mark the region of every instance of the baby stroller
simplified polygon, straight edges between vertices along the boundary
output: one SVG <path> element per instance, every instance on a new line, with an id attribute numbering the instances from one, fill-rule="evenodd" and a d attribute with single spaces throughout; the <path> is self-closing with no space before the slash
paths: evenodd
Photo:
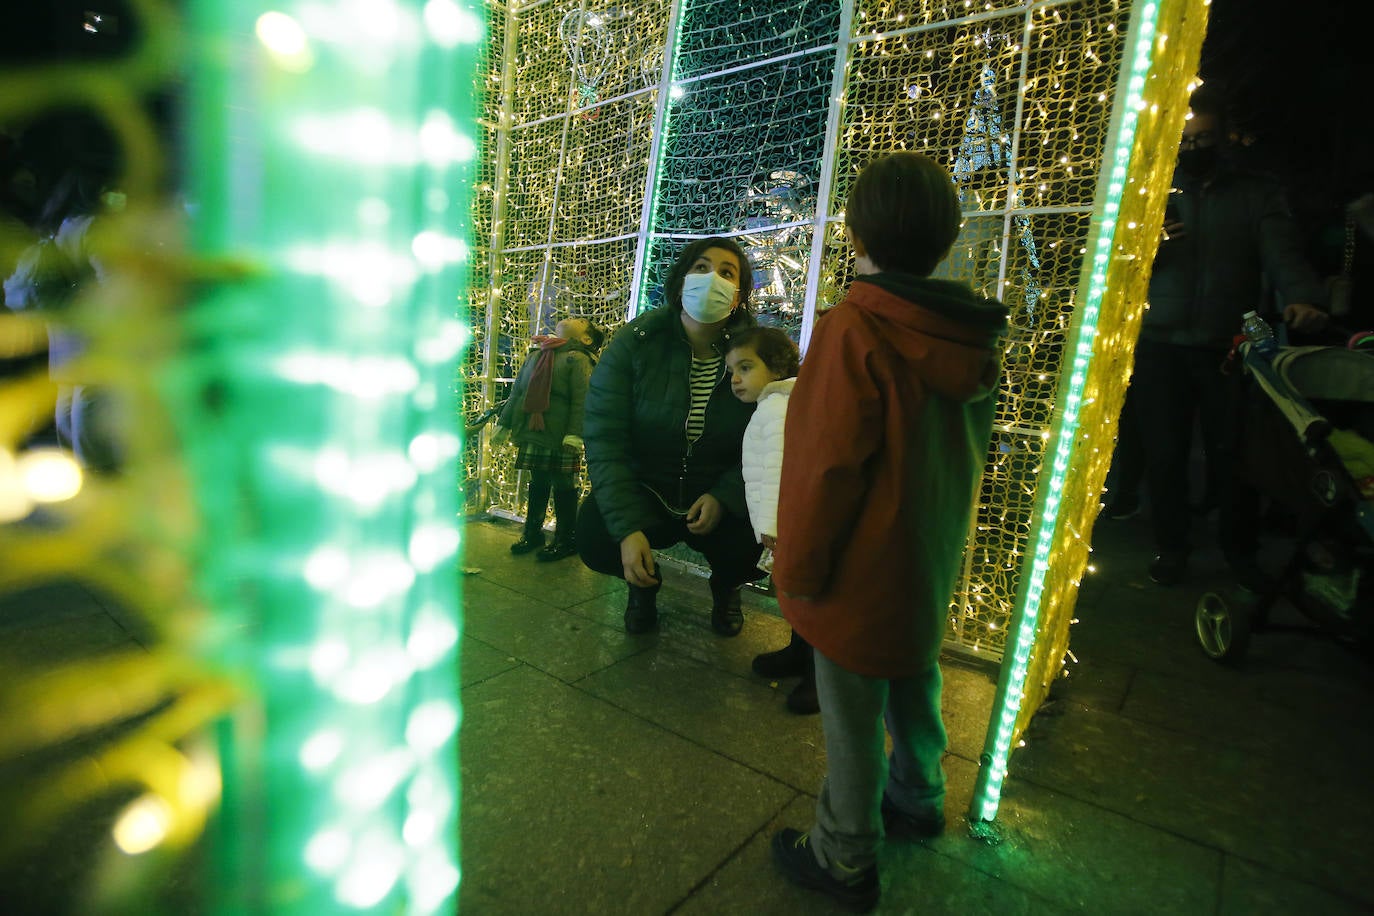
<path id="1" fill-rule="evenodd" d="M 1336 347 L 1307 347 L 1280 350 L 1272 359 L 1245 341 L 1238 346 L 1243 375 L 1237 409 L 1240 476 L 1295 519 L 1296 537 L 1291 554 L 1272 583 L 1259 594 L 1209 592 L 1198 601 L 1195 618 L 1197 635 L 1203 651 L 1215 660 L 1235 663 L 1244 658 L 1253 632 L 1264 628 L 1274 602 L 1284 598 L 1323 630 L 1342 640 L 1368 646 L 1374 631 L 1374 353 Z"/>

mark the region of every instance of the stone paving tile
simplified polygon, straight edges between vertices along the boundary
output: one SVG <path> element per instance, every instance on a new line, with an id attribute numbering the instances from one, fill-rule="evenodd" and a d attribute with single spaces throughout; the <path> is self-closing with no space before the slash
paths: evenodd
<path id="1" fill-rule="evenodd" d="M 573 681 L 644 649 L 640 643 L 620 630 L 605 627 L 541 602 L 504 586 L 477 577 L 466 580 L 464 589 L 465 633 L 495 649 L 566 681 Z"/>
<path id="2" fill-rule="evenodd" d="M 1031 912 L 1211 914 L 1215 909 L 1221 853 L 1056 791 L 1013 778 L 1006 782 L 995 826 L 1002 839 L 996 846 L 969 837 L 966 816 L 977 772 L 976 764 L 948 756 L 945 761 L 948 784 L 946 814 L 949 825 L 945 834 L 924 844 L 931 849 L 1053 904 L 1048 908 L 1031 908 Z"/>
<path id="3" fill-rule="evenodd" d="M 958 663 L 946 661 L 943 665 L 942 716 L 947 731 L 949 752 L 970 760 L 977 760 L 983 749 L 996 688 L 995 672 L 967 667 Z"/>
<path id="4" fill-rule="evenodd" d="M 801 717 L 788 713 L 782 706 L 779 694 L 760 678 L 731 677 L 697 661 L 657 647 L 586 678 L 577 685 L 608 702 L 777 779 L 801 791 L 817 791 L 823 771 L 824 748 L 818 716 Z"/>
<path id="5" fill-rule="evenodd" d="M 1219 916 L 1289 916 L 1300 913 L 1338 916 L 1370 913 L 1368 904 L 1340 896 L 1308 883 L 1287 878 L 1257 864 L 1232 856 L 1226 856 L 1223 869 L 1221 902 L 1218 912 Z"/>
<path id="6" fill-rule="evenodd" d="M 623 584 L 587 569 L 575 556 L 551 563 L 540 563 L 533 554 L 517 557 L 510 554 L 509 546 L 520 537 L 519 525 L 488 522 L 466 524 L 462 563 L 464 568 L 481 570 L 476 575 L 546 603 L 564 608 L 613 591 L 623 590 Z"/>
<path id="7" fill-rule="evenodd" d="M 477 639 L 464 635 L 460 645 L 460 687 L 466 687 L 475 684 L 522 664 L 519 659 L 491 647 Z"/>
<path id="8" fill-rule="evenodd" d="M 463 692 L 463 863 L 462 912 L 496 914 L 573 913 L 663 913 L 690 893 L 797 793 L 791 788 L 526 666 L 496 676 Z"/>
<path id="9" fill-rule="evenodd" d="M 1361 877 L 1374 850 L 1369 824 L 1374 821 L 1374 805 L 1365 791 L 1351 791 L 1360 784 L 1358 758 L 1293 744 L 1281 752 L 1277 740 L 1268 754 L 1082 707 L 1054 717 L 1038 716 L 1028 736 L 1029 743 L 1012 758 L 1012 773 L 1017 777 L 1215 849 L 1233 852 L 1291 875 L 1364 899 L 1374 899 L 1374 892 Z"/>

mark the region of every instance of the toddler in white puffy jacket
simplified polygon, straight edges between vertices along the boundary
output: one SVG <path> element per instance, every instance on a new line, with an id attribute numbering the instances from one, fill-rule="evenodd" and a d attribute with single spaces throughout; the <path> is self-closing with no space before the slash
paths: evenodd
<path id="1" fill-rule="evenodd" d="M 758 567 L 770 572 L 777 535 L 777 510 L 782 466 L 785 423 L 788 401 L 799 366 L 798 346 L 783 332 L 777 328 L 755 327 L 732 334 L 727 343 L 725 360 L 734 393 L 741 401 L 757 405 L 743 437 L 742 465 L 746 499 L 755 536 L 765 547 Z M 815 714 L 818 708 L 810 646 L 794 632 L 787 648 L 755 657 L 753 667 L 756 673 L 773 679 L 801 675 L 802 682 L 788 695 L 787 708 L 801 714 Z"/>
<path id="2" fill-rule="evenodd" d="M 783 454 L 783 440 L 787 403 L 799 365 L 798 347 L 778 328 L 756 327 L 733 334 L 727 344 L 725 360 L 733 392 L 743 403 L 756 403 L 756 409 L 744 434 L 742 448 L 742 463 L 746 500 L 755 536 L 766 547 L 758 565 L 766 571 L 772 567 L 772 551 L 777 533 L 777 506 Z"/>

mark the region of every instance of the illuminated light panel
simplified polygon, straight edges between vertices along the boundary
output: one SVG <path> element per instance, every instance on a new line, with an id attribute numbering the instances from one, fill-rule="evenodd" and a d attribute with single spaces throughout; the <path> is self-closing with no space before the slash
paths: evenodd
<path id="1" fill-rule="evenodd" d="M 1120 119 L 1110 162 L 1110 178 L 1091 258 L 1087 294 L 1080 311 L 1077 339 L 1063 397 L 1062 416 L 1052 438 L 1054 445 L 1048 478 L 1044 484 L 1044 504 L 1031 549 L 1028 575 L 1022 587 L 1022 600 L 1012 618 L 1014 634 L 1004 658 L 1001 679 L 970 809 L 971 820 L 991 821 L 996 817 L 1033 648 L 1051 548 L 1055 540 L 1060 505 L 1078 431 L 1080 404 L 1093 350 L 1101 304 L 1106 287 L 1108 265 L 1116 243 L 1116 220 L 1130 163 L 1139 112 L 1144 108 L 1142 96 L 1150 68 L 1159 5 L 1145 2 L 1134 9 L 1132 35 L 1128 40 L 1124 100 L 1117 113 Z"/>
<path id="2" fill-rule="evenodd" d="M 209 907 L 219 914 L 266 911 L 313 916 L 363 912 L 435 913 L 453 910 L 459 882 L 458 679 L 459 460 L 464 446 L 453 372 L 471 338 L 460 315 L 473 242 L 465 221 L 481 142 L 471 76 L 485 37 L 485 7 L 466 0 L 294 0 L 280 4 L 192 0 L 187 9 L 196 55 L 188 95 L 190 195 L 201 204 L 191 229 L 197 256 L 255 265 L 251 280 L 210 286 L 196 312 L 197 326 L 216 342 L 222 396 L 196 432 L 218 440 L 197 450 L 193 470 L 217 557 L 201 587 L 220 601 L 225 640 L 205 649 L 210 660 L 238 673 L 263 734 L 232 720 L 223 729 L 224 806 L 212 826 Z M 243 58 L 224 54 L 224 35 L 257 35 Z"/>

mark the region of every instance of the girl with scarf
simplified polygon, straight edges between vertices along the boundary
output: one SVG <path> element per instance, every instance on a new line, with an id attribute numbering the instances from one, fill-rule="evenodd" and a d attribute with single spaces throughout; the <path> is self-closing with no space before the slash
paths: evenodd
<path id="1" fill-rule="evenodd" d="M 579 474 L 581 469 L 583 407 L 596 354 L 604 340 L 603 331 L 586 318 L 566 318 L 557 323 L 553 336 L 538 336 L 533 339 L 534 348 L 520 371 L 511 395 L 497 420 L 498 428 L 491 441 L 495 447 L 512 438 L 519 449 L 514 467 L 529 472 L 526 518 L 522 537 L 510 547 L 512 554 L 521 555 L 538 550 L 538 561 L 556 561 L 576 554 L 575 536 Z M 554 503 L 555 537 L 546 547 L 543 525 L 551 491 Z"/>

